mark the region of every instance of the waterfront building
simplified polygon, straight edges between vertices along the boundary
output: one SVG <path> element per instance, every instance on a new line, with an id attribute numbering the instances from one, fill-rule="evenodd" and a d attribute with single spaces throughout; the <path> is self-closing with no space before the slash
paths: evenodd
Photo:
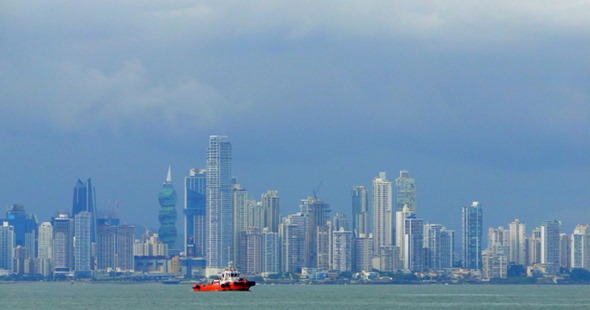
<path id="1" fill-rule="evenodd" d="M 396 211 L 402 211 L 405 205 L 407 205 L 412 213 L 416 213 L 416 190 L 415 179 L 410 177 L 409 172 L 405 170 L 401 170 L 399 177 L 395 179 L 396 189 Z"/>
<path id="2" fill-rule="evenodd" d="M 559 241 L 561 221 L 555 220 L 543 221 L 540 226 L 541 236 L 541 263 L 545 265 L 547 272 L 551 274 L 555 274 L 559 272 L 559 266 L 560 252 Z"/>
<path id="3" fill-rule="evenodd" d="M 15 236 L 14 229 L 7 221 L 3 221 L 2 226 L 0 226 L 0 270 L 13 271 L 14 251 L 15 245 Z"/>
<path id="4" fill-rule="evenodd" d="M 397 272 L 403 270 L 403 261 L 401 260 L 400 247 L 391 245 L 389 246 L 382 246 L 378 255 L 377 259 L 373 259 L 373 268 L 378 270 L 382 272 Z"/>
<path id="5" fill-rule="evenodd" d="M 441 259 L 442 259 L 441 250 L 443 246 L 442 241 L 442 230 L 445 228 L 440 224 L 424 224 L 423 242 L 424 252 L 425 269 L 434 270 L 438 270 L 443 269 Z"/>
<path id="6" fill-rule="evenodd" d="M 440 267 L 441 269 L 453 267 L 455 258 L 455 251 L 454 253 L 455 245 L 455 231 L 443 227 L 441 231 L 440 238 L 441 242 L 440 253 Z"/>
<path id="7" fill-rule="evenodd" d="M 280 273 L 280 247 L 279 234 L 278 232 L 274 232 L 267 228 L 262 229 L 262 264 L 261 271 L 264 273 Z"/>
<path id="8" fill-rule="evenodd" d="M 124 225 L 120 225 L 117 223 L 112 224 L 107 222 L 101 224 L 99 218 L 99 223 L 97 228 L 97 269 L 102 270 L 129 271 L 134 270 L 134 252 L 134 226 Z"/>
<path id="9" fill-rule="evenodd" d="M 352 230 L 355 238 L 362 234 L 367 235 L 371 232 L 369 223 L 371 220 L 369 212 L 368 193 L 365 186 L 354 186 L 352 189 L 352 209 L 353 225 Z"/>
<path id="10" fill-rule="evenodd" d="M 166 178 L 159 192 L 158 198 L 160 206 L 159 215 L 160 228 L 158 234 L 161 241 L 167 244 L 169 251 L 175 249 L 175 246 L 178 235 L 176 226 L 177 214 L 176 210 L 177 194 L 172 184 L 172 175 L 171 168 L 169 165 Z"/>
<path id="11" fill-rule="evenodd" d="M 400 259 L 404 259 L 405 247 L 404 239 L 405 233 L 405 219 L 414 214 L 410 210 L 408 206 L 405 206 L 401 211 L 397 211 L 395 215 L 396 219 L 396 223 L 395 227 L 396 231 L 395 233 L 396 239 L 394 244 L 400 248 Z"/>
<path id="12" fill-rule="evenodd" d="M 206 177 L 206 191 L 207 195 L 206 200 L 207 208 L 206 212 L 207 220 L 207 243 L 206 250 L 207 264 L 206 275 L 213 275 L 222 271 L 227 265 L 229 260 L 227 251 L 233 244 L 233 221 L 232 198 L 232 185 L 231 144 L 227 136 L 214 135 L 209 137 L 209 143 L 207 148 Z"/>
<path id="13" fill-rule="evenodd" d="M 508 262 L 519 265 L 526 266 L 527 262 L 526 257 L 526 228 L 525 224 L 521 222 L 517 219 L 509 223 L 509 255 Z"/>
<path id="14" fill-rule="evenodd" d="M 367 235 L 362 234 L 357 237 L 353 239 L 353 253 L 352 272 L 371 272 L 373 268 L 373 259 L 374 255 L 373 248 L 374 250 L 373 237 L 371 234 Z"/>
<path id="15" fill-rule="evenodd" d="M 527 240 L 527 249 L 528 247 L 527 254 L 528 252 L 527 259 L 527 265 L 533 265 L 541 263 L 541 231 L 540 227 L 536 227 L 536 228 L 532 230 L 530 237 Z"/>
<path id="16" fill-rule="evenodd" d="M 206 231 L 207 224 L 206 219 L 206 172 L 202 169 L 190 169 L 189 176 L 185 177 L 184 207 L 185 223 L 184 232 L 185 252 L 187 257 L 205 257 Z"/>
<path id="17" fill-rule="evenodd" d="M 280 253 L 281 257 L 281 272 L 300 272 L 302 267 L 306 267 L 305 256 L 305 251 L 306 235 L 308 223 L 308 215 L 299 212 L 288 216 L 287 216 L 279 226 L 279 235 L 281 242 L 281 249 Z"/>
<path id="18" fill-rule="evenodd" d="M 415 214 L 411 214 L 404 219 L 404 243 L 403 248 L 404 252 L 402 253 L 403 257 L 404 270 L 415 272 L 419 272 L 424 270 L 424 248 L 423 246 L 424 242 L 423 237 L 424 227 L 424 223 L 423 219 L 417 218 Z"/>
<path id="19" fill-rule="evenodd" d="M 498 278 L 507 278 L 507 273 L 508 267 L 507 260 L 507 256 L 505 253 L 495 252 L 489 249 L 483 251 L 482 258 L 482 279 L 487 280 Z"/>
<path id="20" fill-rule="evenodd" d="M 26 213 L 23 205 L 14 204 L 10 206 L 6 212 L 6 220 L 9 225 L 13 227 L 15 236 L 15 247 L 20 245 L 25 253 L 23 255 L 27 258 L 37 257 L 35 251 L 37 247 L 37 235 L 38 223 L 36 214 Z"/>
<path id="21" fill-rule="evenodd" d="M 262 269 L 262 237 L 259 228 L 248 228 L 240 232 L 239 247 L 240 252 L 238 265 L 238 269 L 245 274 L 253 275 L 261 273 Z"/>
<path id="22" fill-rule="evenodd" d="M 571 268 L 581 268 L 590 269 L 590 230 L 587 224 L 577 225 L 574 230 L 573 234 L 571 236 Z"/>
<path id="23" fill-rule="evenodd" d="M 91 241 L 91 232 L 93 216 L 90 212 L 82 211 L 75 215 L 74 222 L 74 269 L 78 275 L 89 276 L 92 268 L 91 255 L 91 250 L 92 246 Z"/>
<path id="24" fill-rule="evenodd" d="M 38 232 L 38 247 L 37 251 L 38 255 L 38 267 L 39 273 L 45 276 L 49 276 L 52 271 L 53 245 L 53 227 L 50 222 L 44 222 L 39 225 Z"/>
<path id="25" fill-rule="evenodd" d="M 304 251 L 306 267 L 314 268 L 318 268 L 318 228 L 323 226 L 330 220 L 330 208 L 328 204 L 320 200 L 316 196 L 301 200 L 300 208 L 303 214 L 308 215 L 307 232 L 304 247 Z M 322 254 L 327 254 L 327 248 L 323 248 Z"/>
<path id="26" fill-rule="evenodd" d="M 559 268 L 571 269 L 571 239 L 569 234 L 564 233 L 560 233 L 559 246 L 559 251 L 560 255 L 559 260 Z"/>
<path id="27" fill-rule="evenodd" d="M 483 218 L 482 205 L 478 202 L 474 201 L 471 205 L 462 207 L 462 263 L 464 268 L 473 269 L 482 269 L 481 257 L 482 247 Z"/>
<path id="28" fill-rule="evenodd" d="M 69 272 L 74 268 L 73 257 L 74 257 L 73 250 L 74 224 L 73 219 L 68 216 L 68 214 L 62 213 L 52 218 L 53 234 L 53 267 L 55 272 Z"/>
<path id="29" fill-rule="evenodd" d="M 381 246 L 393 245 L 394 235 L 392 217 L 393 216 L 392 209 L 392 184 L 386 177 L 386 172 L 380 172 L 378 177 L 375 177 L 373 181 L 373 201 L 374 231 L 373 235 L 374 239 L 374 247 L 373 252 L 378 253 Z"/>
<path id="30" fill-rule="evenodd" d="M 333 227 L 329 220 L 326 224 L 317 227 L 316 238 L 317 238 L 316 243 L 317 248 L 316 255 L 316 261 L 315 265 L 318 271 L 326 271 L 331 269 L 332 257 L 332 237 Z"/>
<path id="31" fill-rule="evenodd" d="M 232 190 L 233 197 L 232 198 L 233 222 L 233 229 L 232 260 L 238 264 L 242 264 L 241 253 L 244 253 L 241 248 L 242 238 L 243 240 L 242 233 L 249 229 L 251 230 L 255 228 L 252 221 L 253 213 L 251 205 L 251 201 L 248 196 L 248 193 L 245 188 L 242 188 L 240 184 L 236 182 L 233 183 Z"/>
<path id="32" fill-rule="evenodd" d="M 344 227 L 340 227 L 339 229 L 332 232 L 333 236 L 332 251 L 332 269 L 341 272 L 348 271 L 352 270 L 352 251 L 353 245 L 352 241 L 353 235 L 351 231 L 346 231 Z"/>
<path id="33" fill-rule="evenodd" d="M 90 239 L 92 243 L 96 243 L 96 216 L 97 216 L 95 188 L 93 187 L 91 177 L 86 182 L 82 182 L 79 178 L 74 189 L 73 198 L 71 218 L 75 218 L 78 213 L 83 212 L 88 212 L 91 214 L 90 225 L 91 223 L 90 234 Z"/>

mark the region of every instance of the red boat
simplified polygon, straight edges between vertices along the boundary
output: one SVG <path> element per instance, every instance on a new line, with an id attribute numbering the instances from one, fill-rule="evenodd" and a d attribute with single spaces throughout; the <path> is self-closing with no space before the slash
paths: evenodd
<path id="1" fill-rule="evenodd" d="M 255 281 L 249 281 L 243 278 L 240 278 L 240 274 L 235 267 L 232 266 L 231 261 L 229 266 L 221 273 L 219 279 L 214 279 L 211 283 L 205 284 L 194 284 L 192 288 L 194 292 L 207 291 L 249 291 L 250 287 L 255 285 Z"/>

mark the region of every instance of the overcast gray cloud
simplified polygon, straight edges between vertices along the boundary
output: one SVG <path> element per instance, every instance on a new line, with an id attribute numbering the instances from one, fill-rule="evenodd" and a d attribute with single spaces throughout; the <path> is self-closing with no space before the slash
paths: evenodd
<path id="1" fill-rule="evenodd" d="M 0 3 L 0 136 L 3 146 L 0 203 L 23 202 L 44 216 L 71 203 L 70 192 L 76 178 L 93 177 L 104 202 L 122 198 L 128 207 L 122 215 L 153 226 L 157 221 L 155 196 L 168 164 L 174 165 L 178 191 L 181 178 L 190 167 L 203 165 L 208 134 L 229 134 L 234 144 L 234 168 L 237 175 L 255 198 L 266 189 L 279 188 L 284 202 L 283 215 L 296 210 L 297 200 L 307 195 L 323 179 L 323 197 L 334 205 L 333 209 L 349 212 L 349 188 L 357 184 L 370 185 L 371 178 L 384 169 L 393 179 L 398 170 L 408 168 L 418 179 L 420 216 L 452 226 L 458 222 L 459 212 L 442 212 L 477 199 L 490 206 L 489 224 L 500 225 L 515 216 L 537 220 L 563 216 L 566 222 L 582 218 L 590 195 L 580 184 L 590 184 L 590 140 L 583 133 L 590 131 L 590 35 L 590 1 L 413 1 L 301 1 L 290 3 L 271 1 L 242 2 L 238 1 L 30 1 Z M 45 192 L 31 198 L 25 185 L 33 170 L 43 183 L 52 183 Z M 139 217 L 132 217 L 138 210 L 149 208 Z M 555 211 L 555 204 L 567 206 Z"/>

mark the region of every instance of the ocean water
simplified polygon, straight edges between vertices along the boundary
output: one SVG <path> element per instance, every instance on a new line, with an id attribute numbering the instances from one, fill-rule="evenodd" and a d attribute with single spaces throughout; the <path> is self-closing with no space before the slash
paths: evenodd
<path id="1" fill-rule="evenodd" d="M 252 288 L 250 292 L 192 292 L 190 284 L 167 285 L 155 283 L 132 284 L 54 283 L 14 283 L 12 284 L 0 284 L 0 309 L 201 309 L 229 308 L 234 309 L 407 309 L 590 309 L 590 286 L 514 285 L 259 285 Z"/>

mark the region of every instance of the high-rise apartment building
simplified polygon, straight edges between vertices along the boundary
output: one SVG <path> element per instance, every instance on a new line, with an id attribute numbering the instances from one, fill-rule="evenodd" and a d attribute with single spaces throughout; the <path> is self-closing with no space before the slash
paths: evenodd
<path id="1" fill-rule="evenodd" d="M 352 270 L 352 258 L 353 240 L 351 231 L 345 231 L 343 227 L 338 230 L 334 230 L 332 234 L 333 234 L 332 255 L 332 269 L 341 272 L 348 271 Z"/>
<path id="2" fill-rule="evenodd" d="M 74 218 L 78 213 L 83 212 L 88 212 L 91 214 L 91 218 L 90 223 L 91 223 L 90 234 L 91 242 L 96 243 L 96 218 L 97 214 L 96 205 L 96 199 L 95 188 L 93 187 L 91 177 L 86 182 L 82 182 L 79 178 L 74 189 L 73 198 L 72 210 L 71 217 Z"/>
<path id="3" fill-rule="evenodd" d="M 74 269 L 73 256 L 73 247 L 74 225 L 74 220 L 67 215 L 62 213 L 52 218 L 53 234 L 53 265 L 54 271 L 61 272 L 68 272 Z"/>
<path id="4" fill-rule="evenodd" d="M 14 228 L 5 220 L 0 227 L 0 269 L 4 270 L 13 271 L 14 254 L 15 242 L 15 237 Z"/>
<path id="5" fill-rule="evenodd" d="M 590 269 L 590 230 L 589 225 L 585 224 L 583 225 L 577 225 L 570 239 L 571 243 L 570 250 L 571 248 L 571 268 L 581 268 Z"/>
<path id="6" fill-rule="evenodd" d="M 99 222 L 97 232 L 97 269 L 102 270 L 130 271 L 134 270 L 134 256 L 133 252 L 134 246 L 134 226 L 124 225 L 119 225 L 117 222 L 112 224 L 108 222 L 101 223 Z"/>
<path id="7" fill-rule="evenodd" d="M 52 271 L 53 245 L 53 227 L 50 222 L 44 222 L 39 225 L 38 232 L 38 249 L 37 247 L 38 267 L 39 273 L 45 276 L 49 276 Z"/>
<path id="8" fill-rule="evenodd" d="M 279 226 L 279 235 L 281 243 L 280 259 L 282 272 L 296 272 L 300 271 L 302 267 L 306 267 L 305 254 L 305 245 L 307 237 L 306 235 L 308 228 L 309 216 L 301 212 L 286 216 Z"/>
<path id="9" fill-rule="evenodd" d="M 306 267 L 317 268 L 318 266 L 318 255 L 320 247 L 318 241 L 318 233 L 326 224 L 330 219 L 330 205 L 314 196 L 301 200 L 300 206 L 302 213 L 307 215 L 308 219 L 306 237 L 304 245 L 304 251 Z M 327 248 L 321 248 L 326 250 L 321 252 L 323 254 L 327 254 Z"/>
<path id="10" fill-rule="evenodd" d="M 90 212 L 82 211 L 75 215 L 74 222 L 74 268 L 77 274 L 89 276 L 92 268 L 91 250 L 92 246 L 91 239 L 91 232 L 93 216 Z"/>
<path id="11" fill-rule="evenodd" d="M 184 199 L 185 231 L 185 252 L 187 257 L 203 257 L 205 254 L 206 232 L 207 234 L 206 209 L 206 172 L 202 169 L 190 169 L 189 176 L 185 177 L 185 194 Z"/>
<path id="12" fill-rule="evenodd" d="M 560 231 L 561 221 L 556 220 L 543 221 L 539 227 L 541 234 L 541 249 L 540 247 L 541 255 L 541 263 L 546 266 L 547 273 L 557 273 L 559 270 L 560 251 L 559 242 Z"/>
<path id="13" fill-rule="evenodd" d="M 378 177 L 374 178 L 373 183 L 373 218 L 374 228 L 373 239 L 374 245 L 373 253 L 379 253 L 379 248 L 382 246 L 388 246 L 393 244 L 394 236 L 392 215 L 393 217 L 392 204 L 392 184 L 386 177 L 386 172 L 380 172 Z"/>
<path id="14" fill-rule="evenodd" d="M 207 195 L 206 199 L 207 207 L 206 213 L 207 221 L 207 244 L 206 251 L 207 263 L 205 272 L 207 276 L 220 272 L 228 264 L 229 256 L 229 251 L 232 246 L 233 234 L 232 186 L 231 145 L 227 136 L 214 135 L 209 137 L 209 142 L 207 150 L 206 175 L 206 191 Z"/>
<path id="15" fill-rule="evenodd" d="M 370 217 L 369 210 L 368 193 L 365 186 L 354 186 L 351 193 L 352 199 L 352 209 L 353 225 L 352 229 L 354 237 L 357 237 L 361 234 L 368 235 L 370 232 L 369 227 Z"/>
<path id="16" fill-rule="evenodd" d="M 513 263 L 519 265 L 525 266 L 527 264 L 526 255 L 526 228 L 525 224 L 521 222 L 517 219 L 509 223 L 509 255 L 508 259 L 509 263 Z"/>
<path id="17" fill-rule="evenodd" d="M 373 242 L 373 237 L 371 234 L 367 235 L 362 234 L 357 237 L 353 239 L 353 253 L 352 272 L 363 272 L 361 271 L 370 272 L 373 268 L 373 259 L 374 255 L 373 251 L 374 247 Z"/>
<path id="18" fill-rule="evenodd" d="M 417 218 L 415 214 L 412 214 L 404 219 L 404 244 L 403 248 L 404 252 L 402 253 L 403 257 L 404 270 L 408 271 L 417 272 L 423 271 L 425 263 L 424 260 L 424 241 L 423 237 L 424 229 L 424 223 L 423 219 Z"/>
<path id="19" fill-rule="evenodd" d="M 471 205 L 462 208 L 462 263 L 464 268 L 475 269 L 482 269 L 481 255 L 482 251 L 483 213 L 482 205 L 478 202 L 474 201 Z"/>
<path id="20" fill-rule="evenodd" d="M 279 212 L 280 208 L 280 199 L 279 194 L 277 190 L 270 190 L 261 195 L 261 204 L 264 210 L 264 228 L 268 228 L 269 232 L 278 232 L 278 226 L 280 222 Z"/>
<path id="21" fill-rule="evenodd" d="M 409 172 L 405 170 L 401 170 L 399 177 L 395 179 L 396 189 L 396 211 L 401 211 L 406 204 L 412 213 L 416 213 L 416 190 L 415 179 L 410 177 Z"/>

